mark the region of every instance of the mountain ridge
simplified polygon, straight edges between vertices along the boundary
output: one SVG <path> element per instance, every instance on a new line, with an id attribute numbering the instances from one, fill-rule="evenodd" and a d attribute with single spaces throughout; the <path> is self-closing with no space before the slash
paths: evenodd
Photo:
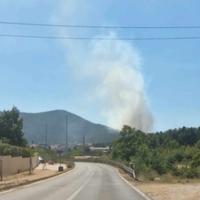
<path id="1" fill-rule="evenodd" d="M 46 142 L 45 135 L 47 135 L 47 144 L 63 144 L 66 139 L 66 115 L 68 119 L 68 127 L 69 145 L 82 143 L 83 139 L 83 135 L 85 137 L 86 143 L 108 143 L 113 141 L 117 136 L 118 131 L 104 125 L 92 122 L 80 116 L 70 112 L 59 109 L 47 111 L 42 112 L 32 113 L 21 112 L 20 115 L 23 119 L 24 125 L 23 129 L 25 137 L 29 143 L 43 144 Z"/>

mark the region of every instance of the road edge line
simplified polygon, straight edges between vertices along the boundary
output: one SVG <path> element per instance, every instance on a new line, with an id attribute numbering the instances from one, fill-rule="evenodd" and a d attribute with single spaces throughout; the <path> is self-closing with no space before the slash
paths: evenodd
<path id="1" fill-rule="evenodd" d="M 144 200 L 153 200 L 153 199 L 149 197 L 144 193 L 134 186 L 120 174 L 119 169 L 117 169 L 117 173 L 120 178 L 134 190 L 138 193 L 144 198 L 146 199 Z"/>

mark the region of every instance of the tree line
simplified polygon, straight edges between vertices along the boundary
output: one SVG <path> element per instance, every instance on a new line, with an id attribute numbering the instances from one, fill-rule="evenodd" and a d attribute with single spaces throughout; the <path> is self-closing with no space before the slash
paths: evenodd
<path id="1" fill-rule="evenodd" d="M 200 128 L 191 128 L 181 127 L 183 128 L 169 130 L 162 132 L 151 133 L 147 134 L 139 130 L 137 130 L 128 126 L 124 126 L 120 133 L 120 137 L 112 143 L 112 158 L 124 162 L 129 165 L 133 167 L 138 175 L 144 175 L 150 178 L 150 179 L 158 175 L 170 174 L 173 175 L 187 178 L 191 178 L 200 177 Z"/>

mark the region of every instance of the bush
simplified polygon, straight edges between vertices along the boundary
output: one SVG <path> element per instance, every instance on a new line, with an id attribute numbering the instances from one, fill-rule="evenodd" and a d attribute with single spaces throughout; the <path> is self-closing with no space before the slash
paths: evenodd
<path id="1" fill-rule="evenodd" d="M 33 155 L 33 154 L 32 150 L 28 148 L 24 148 L 10 145 L 8 144 L 0 144 L 0 155 L 6 156 L 10 156 L 8 155 L 15 157 L 20 156 L 25 157 L 29 157 Z"/>
<path id="2" fill-rule="evenodd" d="M 70 169 L 74 167 L 74 163 L 71 159 L 70 161 L 66 161 L 67 168 L 71 168 Z"/>
<path id="3" fill-rule="evenodd" d="M 200 176 L 200 170 L 198 168 L 184 167 L 183 168 L 179 168 L 178 170 L 178 168 L 175 170 L 173 172 L 174 175 L 179 176 L 183 178 L 199 178 Z"/>
<path id="4" fill-rule="evenodd" d="M 132 162 L 134 166 L 133 167 L 135 171 L 136 174 L 139 175 L 146 172 L 149 172 L 149 168 L 141 157 L 131 157 L 131 164 Z"/>
<path id="5" fill-rule="evenodd" d="M 159 175 L 161 175 L 167 172 L 166 166 L 164 164 L 163 160 L 160 158 L 155 158 L 152 163 L 152 169 L 156 171 L 156 173 L 157 171 Z"/>

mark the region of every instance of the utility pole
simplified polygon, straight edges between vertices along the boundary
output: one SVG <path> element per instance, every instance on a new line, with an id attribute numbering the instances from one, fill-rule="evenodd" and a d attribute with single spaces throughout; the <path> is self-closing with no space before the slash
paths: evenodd
<path id="1" fill-rule="evenodd" d="M 68 142 L 69 144 L 68 137 L 68 113 L 66 116 L 66 142 L 65 147 L 66 153 L 68 150 Z"/>
<path id="2" fill-rule="evenodd" d="M 45 145 L 46 149 L 48 144 L 47 143 L 47 134 L 48 132 L 47 127 L 47 123 L 45 123 Z"/>
<path id="3" fill-rule="evenodd" d="M 83 146 L 83 152 L 85 155 L 85 149 L 86 151 L 85 144 L 85 132 L 83 135 L 83 142 L 82 140 L 83 144 L 82 143 Z"/>
<path id="4" fill-rule="evenodd" d="M 85 141 L 85 132 L 83 135 L 83 148 L 85 149 L 86 142 Z"/>

